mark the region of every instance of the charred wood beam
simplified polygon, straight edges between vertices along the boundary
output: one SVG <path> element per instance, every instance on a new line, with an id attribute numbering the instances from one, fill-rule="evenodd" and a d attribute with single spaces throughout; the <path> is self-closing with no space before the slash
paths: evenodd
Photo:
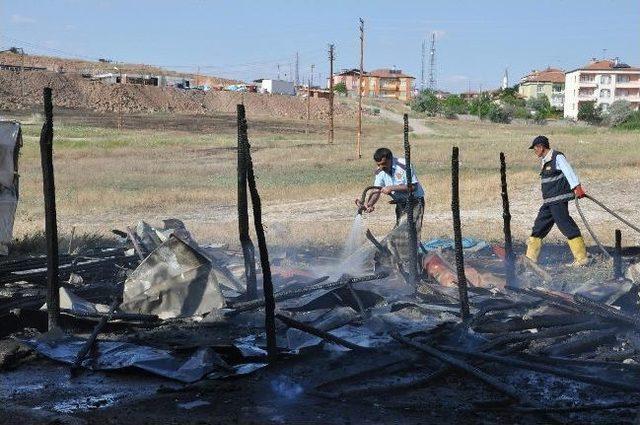
<path id="1" fill-rule="evenodd" d="M 131 242 L 134 248 L 134 250 L 138 257 L 141 261 L 145 259 L 145 252 L 141 245 L 138 235 L 135 233 L 131 227 L 127 226 L 126 229 L 126 233 L 128 238 Z"/>
<path id="2" fill-rule="evenodd" d="M 267 348 L 268 356 L 271 361 L 276 360 L 277 354 L 275 312 L 275 302 L 269 258 L 262 220 L 261 201 L 256 184 L 248 137 L 243 140 L 244 149 L 246 156 L 246 165 L 247 181 L 252 202 L 254 223 L 258 244 L 263 281 L 263 295 L 265 303 L 265 329 L 267 338 Z M 238 105 L 238 115 L 244 117 L 244 105 Z M 246 119 L 245 124 L 246 129 Z"/>
<path id="3" fill-rule="evenodd" d="M 459 348 L 439 346 L 442 350 L 450 353 L 501 364 L 520 369 L 536 371 L 537 372 L 546 373 L 578 381 L 626 392 L 640 392 L 640 384 L 610 381 L 596 376 L 587 375 L 552 366 L 524 361 L 508 357 L 504 357 L 486 353 L 459 349 Z"/>
<path id="4" fill-rule="evenodd" d="M 47 298 L 48 330 L 59 326 L 59 278 L 58 274 L 59 260 L 59 253 L 56 211 L 53 157 L 53 116 L 52 89 L 46 86 L 43 90 L 45 119 L 40 136 L 40 143 L 41 163 L 43 175 L 43 188 L 45 211 L 45 227 L 47 251 Z"/>
<path id="5" fill-rule="evenodd" d="M 505 155 L 501 151 L 500 156 L 501 192 L 503 211 L 503 229 L 505 241 L 505 248 L 506 256 L 505 260 L 506 276 L 506 284 L 510 286 L 517 286 L 515 268 L 515 255 L 513 249 L 511 229 L 510 224 L 511 218 L 507 183 Z"/>
<path id="6" fill-rule="evenodd" d="M 244 105 L 237 105 L 237 116 L 238 138 L 237 157 L 238 185 L 237 189 L 238 205 L 238 217 L 239 235 L 244 261 L 245 270 L 246 292 L 245 296 L 247 300 L 253 300 L 257 298 L 257 286 L 255 256 L 255 247 L 250 237 L 249 228 L 247 186 L 249 148 L 247 130 L 247 126 Z"/>
<path id="7" fill-rule="evenodd" d="M 614 270 L 614 279 L 619 279 L 623 278 L 622 255 L 622 237 L 621 230 L 617 229 L 615 231 L 615 251 L 613 260 Z"/>
<path id="8" fill-rule="evenodd" d="M 534 407 L 495 406 L 478 407 L 489 410 L 508 410 L 513 412 L 528 413 L 536 413 L 540 412 L 551 413 L 565 413 L 591 411 L 622 409 L 627 409 L 640 406 L 640 401 L 617 401 L 619 402 L 586 404 L 569 406 L 556 406 Z"/>
<path id="9" fill-rule="evenodd" d="M 340 345 L 353 350 L 364 351 L 369 351 L 370 349 L 366 347 L 362 347 L 356 344 L 350 342 L 342 338 L 335 336 L 330 333 L 311 326 L 295 320 L 282 314 L 278 313 L 274 315 L 275 317 L 289 327 L 297 329 L 310 334 L 321 338 L 324 340 Z"/>
<path id="10" fill-rule="evenodd" d="M 579 294 L 575 294 L 573 298 L 579 309 L 616 322 L 632 326 L 638 328 L 640 327 L 640 319 L 618 310 L 606 304 L 595 301 Z"/>
<path id="11" fill-rule="evenodd" d="M 470 316 L 467 282 L 464 267 L 464 259 L 462 243 L 462 238 L 460 214 L 459 191 L 459 152 L 458 147 L 453 147 L 452 154 L 452 199 L 451 203 L 453 222 L 455 253 L 457 276 L 457 280 L 461 309 L 461 316 L 463 320 L 467 320 Z"/>
<path id="12" fill-rule="evenodd" d="M 92 333 L 89 337 L 86 342 L 81 348 L 78 353 L 71 368 L 72 374 L 74 374 L 80 366 L 82 362 L 94 345 L 96 341 L 99 334 L 102 330 L 106 324 L 111 318 L 116 309 L 119 304 L 117 299 L 112 302 L 109 308 L 109 313 L 103 316 L 95 327 Z"/>
<path id="13" fill-rule="evenodd" d="M 336 289 L 344 286 L 350 283 L 355 283 L 381 279 L 388 276 L 388 272 L 380 272 L 375 274 L 352 278 L 341 279 L 335 282 L 323 283 L 329 276 L 325 276 L 314 281 L 308 286 L 303 288 L 286 291 L 282 291 L 274 295 L 275 301 L 277 302 L 299 297 L 306 294 L 319 290 Z M 256 300 L 254 301 L 246 302 L 234 304 L 230 307 L 235 309 L 227 314 L 234 315 L 241 312 L 252 310 L 263 307 L 265 304 L 264 300 Z"/>
<path id="14" fill-rule="evenodd" d="M 418 246 L 416 225 L 414 219 L 414 208 L 416 204 L 416 199 L 413 190 L 410 147 L 409 136 L 409 123 L 408 114 L 405 113 L 403 118 L 404 124 L 403 128 L 405 161 L 408 193 L 407 211 L 406 209 L 409 247 L 409 278 L 412 285 L 418 284 L 418 259 L 417 246 Z"/>
<path id="15" fill-rule="evenodd" d="M 545 282 L 551 282 L 553 279 L 551 275 L 539 265 L 527 257 L 525 256 L 520 256 L 518 258 L 522 264 L 539 277 Z"/>

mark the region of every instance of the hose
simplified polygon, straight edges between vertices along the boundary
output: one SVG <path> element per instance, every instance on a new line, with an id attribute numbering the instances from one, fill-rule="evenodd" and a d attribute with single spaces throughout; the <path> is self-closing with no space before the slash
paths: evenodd
<path id="1" fill-rule="evenodd" d="M 632 224 L 627 220 L 622 217 L 613 211 L 601 202 L 589 195 L 584 196 L 602 208 L 607 212 L 640 234 L 640 228 Z M 578 211 L 585 226 L 593 239 L 599 247 L 602 252 L 609 258 L 612 258 L 611 254 L 609 254 L 597 238 L 594 233 L 587 221 L 580 207 L 578 198 L 575 198 L 576 207 Z"/>
<path id="2" fill-rule="evenodd" d="M 363 191 L 360 199 L 360 203 L 361 205 L 357 213 L 361 215 L 362 213 L 365 209 L 364 205 L 366 196 L 368 191 L 373 190 L 379 190 L 383 188 L 379 186 L 367 186 Z"/>
<path id="3" fill-rule="evenodd" d="M 583 213 L 580 206 L 579 200 L 576 196 L 575 201 L 576 208 L 584 224 L 592 238 L 595 241 L 599 248 L 607 258 L 612 258 L 611 254 L 603 247 L 599 240 L 590 226 Z"/>

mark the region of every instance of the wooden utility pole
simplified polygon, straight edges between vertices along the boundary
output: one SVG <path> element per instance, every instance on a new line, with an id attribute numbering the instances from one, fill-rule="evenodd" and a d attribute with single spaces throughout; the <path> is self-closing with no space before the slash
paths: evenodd
<path id="1" fill-rule="evenodd" d="M 361 148 L 362 126 L 362 88 L 363 72 L 364 36 L 364 21 L 361 17 L 359 20 L 360 24 L 360 69 L 358 81 L 358 123 L 356 145 L 356 159 L 361 159 Z"/>
<path id="2" fill-rule="evenodd" d="M 47 292 L 46 297 L 49 331 L 58 326 L 60 310 L 59 303 L 59 265 L 58 240 L 55 195 L 54 170 L 52 154 L 53 132 L 52 93 L 51 88 L 45 87 L 43 91 L 45 120 L 41 131 L 40 142 L 41 161 L 43 176 L 43 186 L 45 213 L 45 227 L 47 251 Z"/>
<path id="3" fill-rule="evenodd" d="M 328 141 L 331 145 L 334 141 L 334 97 L 333 74 L 334 52 L 334 44 L 329 44 L 329 61 L 330 65 L 329 80 L 329 130 Z"/>
<path id="4" fill-rule="evenodd" d="M 310 122 L 310 114 L 311 94 L 311 90 L 312 78 L 315 66 L 312 63 L 311 68 L 311 72 L 308 79 L 307 90 L 307 118 L 306 129 L 306 133 L 309 134 Z"/>

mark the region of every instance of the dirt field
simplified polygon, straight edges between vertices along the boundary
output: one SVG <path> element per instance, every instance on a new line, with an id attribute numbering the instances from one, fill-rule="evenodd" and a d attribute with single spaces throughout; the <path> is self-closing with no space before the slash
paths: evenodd
<path id="1" fill-rule="evenodd" d="M 121 228 L 142 219 L 155 223 L 166 217 L 182 218 L 201 241 L 237 243 L 235 147 L 235 118 L 233 114 L 198 115 L 154 114 L 125 116 L 123 130 L 117 131 L 115 114 L 55 110 L 55 159 L 59 230 L 67 235 L 75 225 L 77 233 L 108 233 L 111 228 Z M 422 239 L 451 235 L 450 194 L 450 155 L 452 146 L 460 146 L 462 220 L 465 234 L 498 241 L 502 236 L 501 200 L 499 190 L 498 155 L 501 150 L 507 154 L 513 232 L 519 240 L 526 238 L 540 203 L 537 160 L 527 148 L 531 138 L 540 133 L 548 135 L 555 146 L 567 154 L 588 192 L 635 222 L 640 222 L 640 151 L 637 147 L 637 133 L 578 127 L 502 125 L 433 119 L 424 122 L 432 134 L 412 135 L 413 157 L 428 197 Z M 349 122 L 338 123 L 335 145 L 327 145 L 324 122 L 313 121 L 307 136 L 305 121 L 261 116 L 249 119 L 249 132 L 270 244 L 338 246 L 344 241 L 355 211 L 352 200 L 372 181 L 373 161 L 369 158 L 377 146 L 388 146 L 400 155 L 402 147 L 401 125 L 376 117 L 366 117 L 361 160 L 354 160 L 354 131 Z M 4 113 L 23 121 L 24 145 L 21 161 L 21 199 L 16 220 L 16 236 L 20 237 L 44 229 L 38 142 L 41 115 Z M 618 224 L 595 205 L 583 205 L 601 239 L 609 243 Z M 383 204 L 375 213 L 366 216 L 366 224 L 379 236 L 392 227 L 393 207 Z M 637 241 L 634 234 L 626 232 L 627 242 Z M 562 239 L 556 230 L 549 236 Z"/>

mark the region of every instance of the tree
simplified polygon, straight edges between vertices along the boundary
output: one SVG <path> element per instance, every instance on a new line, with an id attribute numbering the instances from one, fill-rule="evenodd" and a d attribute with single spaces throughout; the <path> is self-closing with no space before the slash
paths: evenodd
<path id="1" fill-rule="evenodd" d="M 441 103 L 441 110 L 443 114 L 446 118 L 455 118 L 457 114 L 465 114 L 468 110 L 468 105 L 466 101 L 457 95 L 448 95 Z"/>
<path id="2" fill-rule="evenodd" d="M 411 109 L 418 112 L 424 112 L 431 116 L 435 116 L 439 109 L 439 104 L 438 100 L 433 91 L 429 90 L 424 90 L 417 95 L 411 102 Z"/>
<path id="3" fill-rule="evenodd" d="M 472 100 L 469 105 L 469 113 L 480 117 L 480 119 L 486 119 L 491 109 L 492 102 L 488 94 L 482 92 L 480 95 Z"/>
<path id="4" fill-rule="evenodd" d="M 347 94 L 347 90 L 346 83 L 344 82 L 339 82 L 333 86 L 334 93 Z"/>
<path id="5" fill-rule="evenodd" d="M 489 107 L 488 117 L 492 122 L 501 123 L 510 123 L 515 111 L 515 107 L 509 104 L 502 106 L 495 103 L 491 103 Z"/>
<path id="6" fill-rule="evenodd" d="M 633 110 L 629 101 L 623 100 L 616 100 L 611 104 L 606 113 L 604 117 L 605 123 L 610 126 L 616 126 L 624 122 L 633 114 Z"/>
<path id="7" fill-rule="evenodd" d="M 596 101 L 580 102 L 579 104 L 577 118 L 579 120 L 585 121 L 591 124 L 596 125 L 602 121 L 601 110 L 600 106 L 596 107 L 595 102 Z"/>
<path id="8" fill-rule="evenodd" d="M 498 98 L 503 105 L 507 104 L 512 105 L 516 107 L 525 107 L 525 100 L 520 97 L 518 91 L 517 87 L 513 87 L 502 90 L 498 93 Z"/>
<path id="9" fill-rule="evenodd" d="M 533 115 L 534 121 L 539 123 L 543 122 L 551 115 L 552 111 L 551 105 L 548 98 L 545 94 L 539 94 L 537 97 L 528 99 L 525 105 L 532 111 Z"/>

